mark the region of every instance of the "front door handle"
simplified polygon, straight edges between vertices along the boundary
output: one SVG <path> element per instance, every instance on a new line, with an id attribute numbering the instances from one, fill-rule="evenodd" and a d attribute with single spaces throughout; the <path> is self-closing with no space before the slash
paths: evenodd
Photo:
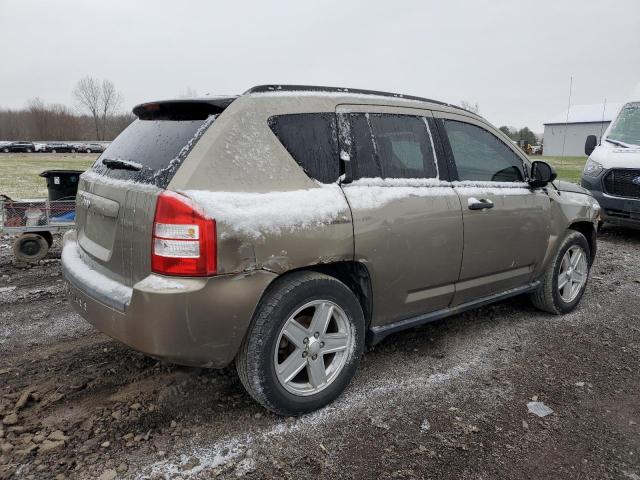
<path id="1" fill-rule="evenodd" d="M 468 199 L 468 208 L 471 210 L 480 210 L 489 209 L 494 207 L 494 203 L 490 200 L 486 199 L 479 199 L 472 197 Z"/>

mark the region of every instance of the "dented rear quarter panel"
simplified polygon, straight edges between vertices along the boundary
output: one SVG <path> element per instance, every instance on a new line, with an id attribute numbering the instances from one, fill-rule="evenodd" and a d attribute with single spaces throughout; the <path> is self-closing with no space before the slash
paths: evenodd
<path id="1" fill-rule="evenodd" d="M 167 188 L 188 194 L 193 191 L 263 194 L 265 199 L 256 194 L 256 202 L 264 201 L 280 192 L 308 191 L 306 202 L 313 202 L 318 189 L 328 188 L 309 178 L 282 145 L 268 126 L 269 116 L 281 114 L 334 111 L 336 100 L 329 98 L 309 98 L 286 101 L 266 95 L 241 97 L 231 104 L 213 124 L 194 148 L 172 180 Z M 336 184 L 335 193 L 340 195 L 342 206 L 341 211 L 326 222 L 285 227 L 277 231 L 262 230 L 258 236 L 241 230 L 230 222 L 225 222 L 224 218 L 216 218 L 218 241 L 218 271 L 222 274 L 259 269 L 280 273 L 311 265 L 353 259 L 353 236 L 350 208 Z M 289 215 L 295 218 L 296 211 L 311 206 L 299 203 L 289 205 Z"/>

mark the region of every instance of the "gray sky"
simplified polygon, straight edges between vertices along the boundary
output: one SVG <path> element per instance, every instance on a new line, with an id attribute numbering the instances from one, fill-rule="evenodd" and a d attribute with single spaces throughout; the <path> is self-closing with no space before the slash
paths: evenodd
<path id="1" fill-rule="evenodd" d="M 394 91 L 458 103 L 463 99 L 479 103 L 482 114 L 496 125 L 527 126 L 540 133 L 544 122 L 566 108 L 570 75 L 574 76 L 573 100 L 574 104 L 624 101 L 640 81 L 640 0 L 438 1 L 307 1 L 95 0 L 0 0 L 0 107 L 20 108 L 32 97 L 73 105 L 71 92 L 77 80 L 86 75 L 112 80 L 124 95 L 126 109 L 142 101 L 178 96 L 190 88 L 201 94 L 240 93 L 251 86 L 266 83 L 315 84 Z"/>

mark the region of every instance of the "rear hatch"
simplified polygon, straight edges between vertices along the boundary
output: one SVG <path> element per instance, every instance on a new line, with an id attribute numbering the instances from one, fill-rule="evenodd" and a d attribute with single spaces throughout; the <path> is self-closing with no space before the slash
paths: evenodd
<path id="1" fill-rule="evenodd" d="M 81 257 L 95 269 L 122 284 L 130 286 L 144 278 L 151 272 L 151 251 L 153 222 L 157 196 L 168 184 L 194 145 L 216 118 L 235 98 L 229 97 L 203 100 L 173 101 L 143 104 L 136 107 L 134 112 L 138 118 L 118 136 L 100 156 L 89 170 L 82 175 L 77 198 L 76 225 Z"/>

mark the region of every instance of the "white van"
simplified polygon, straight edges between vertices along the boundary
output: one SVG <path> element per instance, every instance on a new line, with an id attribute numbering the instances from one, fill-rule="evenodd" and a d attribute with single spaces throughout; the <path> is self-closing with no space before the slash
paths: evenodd
<path id="1" fill-rule="evenodd" d="M 640 227 L 640 100 L 626 103 L 603 135 L 599 144 L 596 135 L 588 135 L 585 145 L 585 154 L 589 156 L 582 175 L 582 186 L 588 189 L 602 206 L 602 221 Z"/>

